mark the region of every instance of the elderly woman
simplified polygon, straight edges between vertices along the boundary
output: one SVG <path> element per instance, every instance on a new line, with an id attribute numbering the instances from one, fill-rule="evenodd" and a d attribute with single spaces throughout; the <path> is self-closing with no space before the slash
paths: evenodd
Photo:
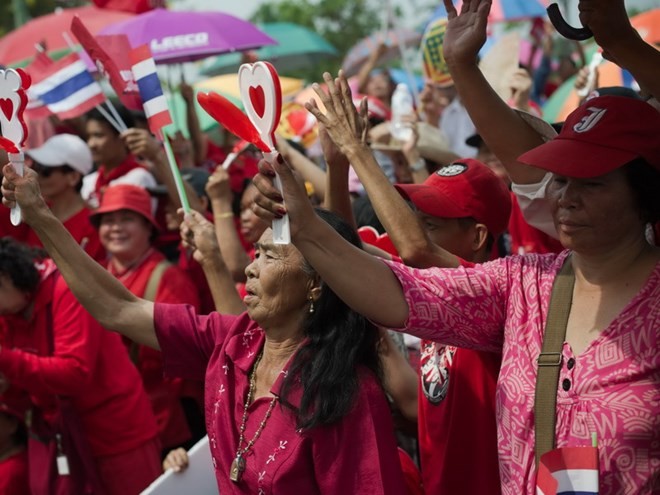
<path id="1" fill-rule="evenodd" d="M 255 208 L 265 220 L 289 211 L 293 243 L 331 288 L 354 309 L 382 326 L 397 328 L 425 339 L 472 349 L 503 352 L 497 393 L 500 466 L 503 494 L 535 494 L 535 422 L 534 403 L 537 368 L 553 284 L 564 264 L 574 272 L 574 288 L 567 293 L 571 302 L 568 314 L 556 385 L 557 409 L 547 411 L 551 419 L 556 411 L 554 443 L 557 447 L 591 446 L 594 435 L 598 443 L 600 494 L 659 493 L 660 481 L 656 460 L 660 455 L 660 402 L 656 400 L 660 383 L 660 356 L 657 345 L 660 334 L 660 250 L 646 242 L 645 225 L 660 218 L 660 114 L 644 102 L 612 96 L 593 99 L 570 115 L 559 137 L 523 155 L 520 161 L 552 171 L 553 216 L 565 251 L 561 254 L 515 256 L 468 268 L 420 270 L 377 260 L 347 244 L 316 218 L 286 165 L 278 162 L 272 165 L 283 181 L 286 210 L 271 182 L 272 170 L 262 163 L 262 173 L 254 179 L 262 194 Z M 337 109 L 349 92 L 345 79 L 339 78 L 339 88 L 328 78 L 330 92 L 329 102 Z M 338 124 L 311 104 L 307 106 L 326 127 Z M 355 135 L 361 135 L 360 120 L 349 116 L 339 117 L 355 127 Z"/>
<path id="2" fill-rule="evenodd" d="M 347 308 L 321 279 L 293 245 L 274 245 L 270 228 L 264 232 L 256 245 L 256 258 L 247 268 L 247 312 L 239 316 L 215 314 L 198 317 L 190 306 L 158 304 L 138 298 L 82 252 L 43 203 L 33 172 L 21 178 L 8 166 L 4 168 L 3 200 L 8 207 L 18 201 L 23 209 L 24 219 L 34 228 L 57 263 L 65 280 L 89 312 L 105 325 L 142 344 L 162 350 L 167 372 L 186 378 L 205 379 L 207 429 L 220 493 L 345 493 L 400 494 L 405 491 L 388 406 L 378 378 L 377 331 L 366 319 Z M 357 250 L 358 235 L 331 214 L 311 214 Z"/>

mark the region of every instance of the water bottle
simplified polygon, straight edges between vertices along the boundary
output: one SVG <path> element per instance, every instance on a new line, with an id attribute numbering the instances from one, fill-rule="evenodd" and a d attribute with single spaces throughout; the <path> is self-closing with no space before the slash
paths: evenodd
<path id="1" fill-rule="evenodd" d="M 400 82 L 397 86 L 392 96 L 391 104 L 392 118 L 390 127 L 392 136 L 396 139 L 402 142 L 406 142 L 411 139 L 413 132 L 409 124 L 404 123 L 402 119 L 404 116 L 409 115 L 414 112 L 413 101 L 413 97 L 407 85 Z"/>

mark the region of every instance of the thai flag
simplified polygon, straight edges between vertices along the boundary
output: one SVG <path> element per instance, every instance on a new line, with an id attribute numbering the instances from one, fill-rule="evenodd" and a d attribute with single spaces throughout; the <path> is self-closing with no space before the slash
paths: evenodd
<path id="1" fill-rule="evenodd" d="M 72 53 L 56 62 L 50 64 L 41 71 L 37 80 L 31 87 L 31 94 L 61 119 L 68 119 L 80 116 L 105 101 L 106 98 L 101 87 L 94 79 L 87 69 L 85 64 L 76 53 Z"/>
<path id="2" fill-rule="evenodd" d="M 598 453 L 596 447 L 568 447 L 555 449 L 546 453 L 541 456 L 537 477 L 537 495 L 598 495 Z"/>
<path id="3" fill-rule="evenodd" d="M 167 101 L 163 93 L 157 72 L 155 63 L 148 45 L 143 45 L 132 50 L 130 54 L 131 65 L 134 76 L 138 86 L 144 109 L 151 131 L 158 136 L 162 127 L 171 124 L 172 120 L 168 108 Z"/>

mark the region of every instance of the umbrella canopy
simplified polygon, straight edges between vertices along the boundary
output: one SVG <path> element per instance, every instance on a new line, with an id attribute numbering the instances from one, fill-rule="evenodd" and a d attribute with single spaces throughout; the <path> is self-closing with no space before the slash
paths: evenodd
<path id="1" fill-rule="evenodd" d="M 316 33 L 302 26 L 291 23 L 266 23 L 257 25 L 261 30 L 276 41 L 278 45 L 265 46 L 256 51 L 256 59 L 270 61 L 280 73 L 299 69 L 317 63 L 320 58 L 337 56 L 338 52 L 330 43 Z M 241 63 L 241 54 L 235 53 L 215 57 L 204 62 L 201 72 L 206 75 L 216 75 L 236 72 Z"/>
<path id="2" fill-rule="evenodd" d="M 156 64 L 180 63 L 198 60 L 213 55 L 256 48 L 277 42 L 258 29 L 252 24 L 231 15 L 215 11 L 171 11 L 158 8 L 122 22 L 115 23 L 102 30 L 99 34 L 125 34 L 133 47 L 145 44 L 150 46 Z"/>
<path id="3" fill-rule="evenodd" d="M 74 40 L 70 30 L 71 22 L 77 14 L 92 34 L 96 34 L 107 25 L 133 18 L 134 14 L 97 8 L 92 6 L 64 9 L 57 9 L 54 13 L 36 18 L 0 38 L 0 64 L 7 65 L 16 65 L 35 55 L 35 45 L 45 41 L 47 51 L 55 51 L 69 48 L 63 35 L 66 31 Z"/>
<path id="4" fill-rule="evenodd" d="M 546 16 L 546 11 L 542 3 L 537 0 L 493 0 L 489 17 L 489 22 L 512 21 Z M 441 2 L 432 15 L 431 19 L 448 17 L 444 6 Z M 459 13 L 462 6 L 462 0 L 453 0 L 457 10 Z"/>
<path id="5" fill-rule="evenodd" d="M 357 73 L 360 68 L 379 44 L 384 43 L 388 48 L 378 61 L 380 64 L 400 57 L 400 45 L 407 47 L 413 46 L 417 47 L 422 39 L 422 34 L 413 30 L 401 29 L 399 30 L 380 31 L 362 40 L 349 50 L 342 64 L 342 68 L 348 77 Z"/>
<path id="6" fill-rule="evenodd" d="M 195 94 L 202 92 L 208 92 L 212 91 L 220 94 L 227 98 L 239 108 L 243 109 L 237 74 L 227 74 L 196 82 L 193 86 Z M 178 129 L 186 129 L 185 118 L 185 103 L 178 93 L 173 97 L 168 98 L 170 105 L 174 107 L 171 113 L 176 125 Z M 284 77 L 280 77 L 280 81 L 283 99 L 291 98 L 303 88 L 303 80 Z M 207 131 L 217 126 L 217 122 L 204 111 L 196 102 L 196 108 L 202 130 Z"/>
<path id="7" fill-rule="evenodd" d="M 543 107 L 543 118 L 549 122 L 563 122 L 570 113 L 579 105 L 580 99 L 574 88 L 575 77 L 572 77 L 563 83 L 550 97 Z M 611 62 L 605 61 L 599 65 L 598 70 L 599 78 L 598 87 L 609 87 L 618 86 L 636 89 L 636 83 L 633 77 L 630 73 Z"/>

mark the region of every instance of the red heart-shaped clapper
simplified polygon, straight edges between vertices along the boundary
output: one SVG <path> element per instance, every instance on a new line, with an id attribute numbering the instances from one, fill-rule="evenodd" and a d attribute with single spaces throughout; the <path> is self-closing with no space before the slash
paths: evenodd
<path id="1" fill-rule="evenodd" d="M 394 256 L 398 256 L 396 249 L 387 233 L 379 234 L 377 230 L 370 226 L 364 226 L 359 228 L 357 232 L 364 243 L 372 245 Z"/>
<path id="2" fill-rule="evenodd" d="M 265 94 L 262 86 L 250 86 L 249 91 L 249 97 L 253 107 L 259 118 L 263 118 L 265 111 Z"/>
<path id="3" fill-rule="evenodd" d="M 20 151 L 17 147 L 13 142 L 8 139 L 1 136 L 0 137 L 0 148 L 5 150 L 6 152 L 11 153 L 17 153 Z"/>
<path id="4" fill-rule="evenodd" d="M 241 110 L 228 100 L 222 96 L 213 92 L 207 93 L 197 93 L 197 100 L 202 108 L 215 120 L 231 133 L 238 137 L 255 145 L 262 151 L 266 153 L 272 151 L 262 140 L 257 130 L 252 124 L 248 118 Z"/>
<path id="5" fill-rule="evenodd" d="M 13 114 L 14 106 L 13 102 L 11 99 L 7 98 L 0 98 L 0 109 L 5 116 L 7 121 L 10 121 Z"/>

